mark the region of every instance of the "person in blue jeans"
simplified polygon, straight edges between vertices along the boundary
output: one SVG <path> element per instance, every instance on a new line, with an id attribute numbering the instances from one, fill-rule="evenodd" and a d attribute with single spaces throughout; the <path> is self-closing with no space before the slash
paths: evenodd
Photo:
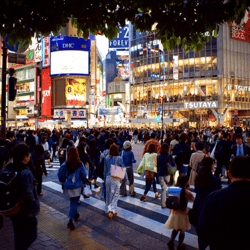
<path id="1" fill-rule="evenodd" d="M 168 171 L 168 164 L 169 164 L 173 167 L 177 166 L 176 165 L 172 155 L 168 154 L 169 150 L 169 146 L 167 143 L 163 143 L 161 146 L 160 155 L 157 156 L 157 167 L 158 179 L 160 183 L 162 189 L 161 198 L 161 204 L 162 208 L 166 208 L 166 198 L 167 188 L 167 184 L 170 180 L 170 176 L 167 171 Z"/>
<path id="2" fill-rule="evenodd" d="M 70 199 L 70 206 L 69 217 L 68 215 L 69 220 L 67 228 L 71 229 L 69 230 L 74 230 L 75 228 L 73 221 L 77 221 L 78 220 L 80 216 L 77 210 L 79 204 L 78 203 L 81 194 L 83 189 L 84 183 L 83 184 L 85 177 L 86 179 L 86 170 L 83 163 L 80 161 L 79 154 L 77 148 L 73 147 L 71 147 L 68 151 L 67 156 L 67 160 L 63 163 L 58 172 L 58 176 L 59 180 L 63 185 L 64 192 Z"/>
<path id="3" fill-rule="evenodd" d="M 130 141 L 125 141 L 123 144 L 123 150 L 124 151 L 120 152 L 120 156 L 122 156 L 124 164 L 126 168 L 127 178 L 125 175 L 125 177 L 122 181 L 122 183 L 120 189 L 120 194 L 122 197 L 126 197 L 127 196 L 126 183 L 128 179 L 129 181 L 129 194 L 134 197 L 136 193 L 135 194 L 134 187 L 134 180 L 133 163 L 136 163 L 135 156 L 134 158 L 134 153 L 130 150 L 132 150 L 132 147 Z"/>

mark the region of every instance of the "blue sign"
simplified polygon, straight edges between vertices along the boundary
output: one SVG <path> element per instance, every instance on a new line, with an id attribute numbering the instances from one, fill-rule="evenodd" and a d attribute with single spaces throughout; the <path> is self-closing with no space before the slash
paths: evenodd
<path id="1" fill-rule="evenodd" d="M 232 118 L 234 118 L 234 114 L 232 114 Z"/>
<path id="2" fill-rule="evenodd" d="M 235 122 L 237 122 L 237 119 L 235 119 Z"/>
<path id="3" fill-rule="evenodd" d="M 235 113 L 235 118 L 237 118 L 237 115 Z"/>
<path id="4" fill-rule="evenodd" d="M 18 42 L 14 45 L 10 46 L 8 42 L 9 42 L 9 38 L 11 34 L 7 36 L 6 36 L 4 40 L 5 44 L 7 48 L 8 49 L 14 52 L 17 52 L 18 51 L 18 47 L 20 43 L 21 42 Z"/>
<path id="5" fill-rule="evenodd" d="M 161 112 L 161 108 L 158 108 L 158 111 Z"/>
<path id="6" fill-rule="evenodd" d="M 51 37 L 50 42 L 50 75 L 53 76 L 76 75 L 85 76 L 90 76 L 90 53 L 91 43 L 90 39 L 86 40 L 82 38 L 75 37 L 61 36 Z"/>
<path id="7" fill-rule="evenodd" d="M 157 116 L 156 119 L 157 122 L 160 122 L 161 118 L 160 120 L 160 116 Z"/>
<path id="8" fill-rule="evenodd" d="M 119 107 L 115 107 L 111 108 L 99 108 L 99 115 L 118 115 L 119 113 Z"/>
<path id="9" fill-rule="evenodd" d="M 56 37 L 52 37 L 50 43 L 50 51 L 52 52 L 57 51 L 68 50 L 75 50 L 90 51 L 90 39 L 86 40 L 82 38 L 74 37 L 62 36 L 58 36 Z"/>
<path id="10" fill-rule="evenodd" d="M 123 27 L 120 26 L 119 29 L 120 29 L 120 33 L 117 33 L 117 37 L 115 38 L 111 41 L 109 41 L 109 48 L 128 48 L 129 46 L 129 26 L 128 24 Z"/>

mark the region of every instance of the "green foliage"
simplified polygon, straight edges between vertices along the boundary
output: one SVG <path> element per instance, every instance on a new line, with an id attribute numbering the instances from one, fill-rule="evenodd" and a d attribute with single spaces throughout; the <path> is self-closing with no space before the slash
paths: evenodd
<path id="1" fill-rule="evenodd" d="M 41 0 L 37 1 L 23 0 L 3 0 L 0 6 L 0 32 L 2 36 L 6 36 L 11 33 L 10 44 L 14 44 L 18 41 L 22 44 L 28 44 L 35 33 L 41 32 L 45 37 L 52 31 L 55 35 L 67 24 L 70 18 L 74 27 L 78 29 L 77 35 L 88 38 L 90 32 L 95 36 L 100 29 L 102 34 L 112 40 L 119 31 L 118 24 L 125 26 L 125 20 L 129 20 L 139 31 L 150 31 L 153 24 L 157 23 L 156 28 L 164 46 L 167 50 L 173 49 L 175 45 L 184 44 L 186 54 L 191 49 L 198 51 L 202 49 L 208 38 L 203 35 L 205 31 L 208 31 L 211 37 L 214 30 L 214 36 L 217 36 L 219 24 L 233 20 L 239 23 L 244 16 L 246 10 L 250 4 L 249 0 L 243 0 L 239 1 L 233 0 L 180 0 L 176 1 L 172 0 L 95 0 L 88 1 L 78 0 Z"/>

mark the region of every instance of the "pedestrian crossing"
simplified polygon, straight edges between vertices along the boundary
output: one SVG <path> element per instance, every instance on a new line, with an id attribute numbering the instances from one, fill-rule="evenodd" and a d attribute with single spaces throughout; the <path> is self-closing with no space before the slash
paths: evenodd
<path id="1" fill-rule="evenodd" d="M 165 223 L 168 218 L 170 210 L 161 208 L 161 203 L 160 199 L 155 199 L 155 192 L 149 191 L 146 197 L 148 201 L 146 202 L 142 202 L 139 200 L 140 196 L 144 193 L 145 187 L 145 180 L 141 178 L 141 176 L 134 172 L 134 182 L 136 197 L 119 197 L 118 208 L 118 217 L 124 220 L 146 229 L 150 230 L 161 235 L 165 236 L 169 238 L 171 235 L 172 230 L 165 229 L 164 226 Z M 105 210 L 105 203 L 103 200 L 95 198 L 95 195 L 99 188 L 95 189 L 92 189 L 92 196 L 87 199 L 81 197 L 80 201 L 84 204 L 92 206 L 98 209 L 102 214 Z M 198 249 L 198 239 L 194 228 L 192 227 L 185 235 L 185 244 Z M 60 193 L 63 193 L 60 182 L 50 181 L 46 181 L 42 184 L 47 187 Z M 54 167 L 46 169 L 50 172 L 58 171 L 60 165 L 58 161 L 55 161 L 50 164 Z M 158 183 L 156 186 L 159 193 L 161 193 L 161 187 Z M 101 186 L 103 181 L 98 177 L 98 185 Z M 192 208 L 194 202 L 189 202 L 187 207 Z M 194 187 L 193 186 L 191 190 L 195 196 Z M 224 182 L 223 186 L 228 186 Z M 129 187 L 127 184 L 127 191 Z"/>

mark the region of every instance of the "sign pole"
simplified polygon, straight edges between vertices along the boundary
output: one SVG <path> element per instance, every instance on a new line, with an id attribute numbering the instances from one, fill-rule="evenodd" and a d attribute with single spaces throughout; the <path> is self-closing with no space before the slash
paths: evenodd
<path id="1" fill-rule="evenodd" d="M 3 48 L 2 46 L 3 52 L 2 57 L 3 61 L 2 64 L 2 94 L 1 111 L 1 138 L 4 139 L 6 138 L 6 79 L 7 57 L 7 48 L 4 41 L 3 42 Z"/>

